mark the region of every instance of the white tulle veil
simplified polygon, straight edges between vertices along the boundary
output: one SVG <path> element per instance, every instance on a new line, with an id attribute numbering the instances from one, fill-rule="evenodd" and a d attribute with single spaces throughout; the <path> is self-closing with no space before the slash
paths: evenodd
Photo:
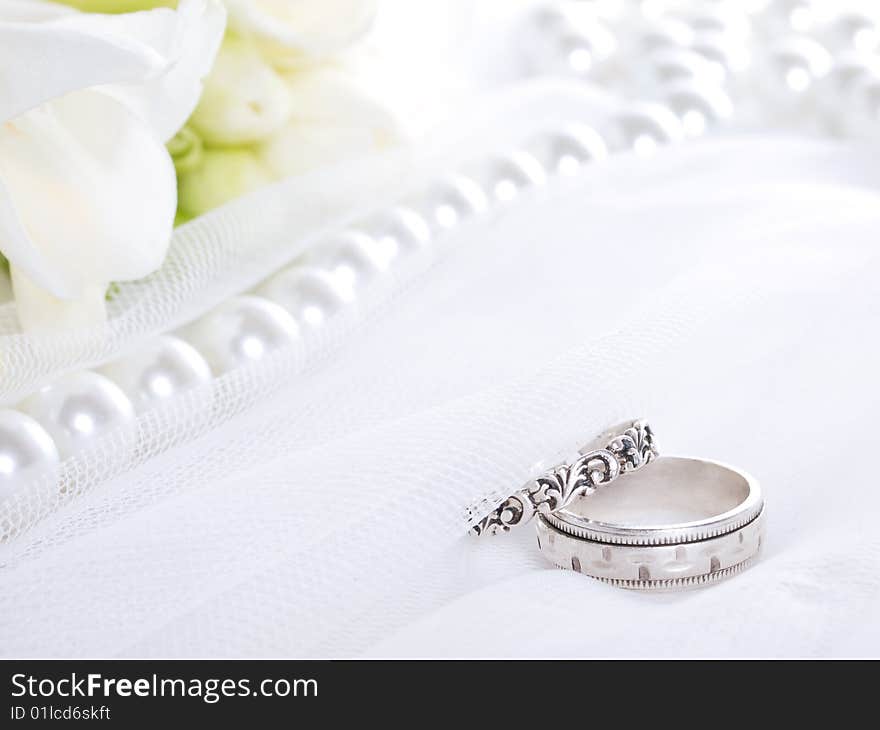
<path id="1" fill-rule="evenodd" d="M 530 191 L 511 204 L 457 227 L 313 338 L 250 369 L 236 371 L 104 439 L 93 451 L 63 464 L 62 491 L 50 480 L 0 506 L 0 646 L 3 655 L 80 656 L 625 655 L 859 653 L 876 647 L 878 538 L 872 524 L 880 504 L 871 462 L 877 394 L 877 236 L 880 229 L 880 173 L 869 150 L 830 142 L 758 136 L 714 140 L 662 150 L 649 159 L 625 155 Z M 466 507 L 498 499 L 523 482 L 533 464 L 567 451 L 613 421 L 649 415 L 664 451 L 712 457 L 740 465 L 763 480 L 771 522 L 765 557 L 752 571 L 710 590 L 674 595 L 633 595 L 546 567 L 529 531 L 479 542 L 467 538 Z M 64 349 L 7 330 L 1 339 L 8 400 L 55 373 L 95 364 L 158 331 L 186 321 L 302 253 L 323 231 L 361 217 L 483 150 L 516 146 L 517 138 L 551 118 L 609 102 L 551 85 L 516 92 L 473 113 L 476 121 L 410 156 L 368 160 L 276 186 L 179 230 L 168 264 L 153 278 L 123 290 L 105 330 L 71 334 Z M 500 120 L 519 119 L 499 137 Z"/>

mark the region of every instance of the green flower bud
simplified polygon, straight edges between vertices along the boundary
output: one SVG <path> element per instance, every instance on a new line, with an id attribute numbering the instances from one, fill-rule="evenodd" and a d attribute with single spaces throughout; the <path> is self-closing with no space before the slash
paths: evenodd
<path id="1" fill-rule="evenodd" d="M 279 178 L 303 173 L 313 169 L 388 149 L 404 143 L 405 135 L 396 117 L 389 108 L 362 88 L 356 78 L 340 70 L 327 66 L 291 75 L 288 84 L 296 107 L 290 122 L 257 146 L 261 158 L 274 175 Z"/>
<path id="2" fill-rule="evenodd" d="M 193 216 L 179 209 L 176 213 L 174 223 L 175 227 L 182 225 L 188 222 L 193 219 Z"/>
<path id="3" fill-rule="evenodd" d="M 252 42 L 228 34 L 216 59 L 214 67 L 205 82 L 202 97 L 189 123 L 209 146 L 235 146 L 251 144 L 264 138 L 285 125 L 292 113 L 292 101 L 289 89 L 282 76 L 266 62 Z"/>
<path id="4" fill-rule="evenodd" d="M 202 140 L 190 127 L 186 126 L 177 133 L 167 144 L 167 148 L 172 158 L 178 176 L 196 169 L 202 162 L 204 147 Z"/>
<path id="5" fill-rule="evenodd" d="M 271 174 L 250 149 L 230 149 L 212 150 L 208 149 L 204 151 L 201 164 L 197 168 L 181 175 L 178 182 L 178 210 L 184 216 L 195 217 L 210 210 L 273 181 Z"/>

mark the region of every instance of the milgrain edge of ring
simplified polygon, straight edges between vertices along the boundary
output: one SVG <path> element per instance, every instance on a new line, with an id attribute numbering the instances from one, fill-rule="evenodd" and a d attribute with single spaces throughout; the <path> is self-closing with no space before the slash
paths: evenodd
<path id="1" fill-rule="evenodd" d="M 707 519 L 667 526 L 661 525 L 631 526 L 611 525 L 582 518 L 565 511 L 541 515 L 550 526 L 575 538 L 603 544 L 635 546 L 656 546 L 686 544 L 719 537 L 743 528 L 762 515 L 764 508 L 763 493 L 757 480 L 745 471 L 715 460 L 676 456 L 671 458 L 693 459 L 734 472 L 745 480 L 749 487 L 749 494 L 743 502 L 732 509 Z"/>
<path id="2" fill-rule="evenodd" d="M 603 544 L 649 547 L 688 544 L 722 536 L 743 528 L 759 517 L 763 511 L 763 501 L 758 506 L 744 513 L 743 517 L 715 528 L 695 529 L 701 522 L 687 523 L 668 530 L 664 535 L 639 535 L 644 530 L 659 530 L 659 527 L 637 528 L 627 528 L 633 534 L 615 535 L 602 531 L 595 531 L 585 528 L 571 525 L 561 520 L 554 514 L 540 515 L 554 528 L 575 538 Z"/>

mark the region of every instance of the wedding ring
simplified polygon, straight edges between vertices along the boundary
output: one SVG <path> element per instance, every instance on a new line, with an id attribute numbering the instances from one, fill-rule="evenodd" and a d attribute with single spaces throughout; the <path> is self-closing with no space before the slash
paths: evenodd
<path id="1" fill-rule="evenodd" d="M 758 482 L 746 473 L 717 462 L 694 458 L 666 456 L 655 460 L 650 468 L 620 479 L 613 490 L 596 492 L 592 497 L 571 499 L 564 509 L 540 515 L 537 524 L 538 549 L 554 564 L 623 588 L 672 590 L 710 583 L 734 575 L 748 567 L 759 553 L 764 533 L 764 500 Z"/>
<path id="2" fill-rule="evenodd" d="M 541 474 L 505 500 L 470 529 L 475 536 L 500 533 L 527 522 L 537 513 L 546 515 L 565 508 L 573 499 L 594 493 L 597 488 L 613 482 L 620 476 L 639 469 L 654 459 L 658 453 L 651 428 L 646 421 L 641 419 L 622 423 L 607 430 L 581 448 L 576 457 L 569 462 L 562 463 Z"/>

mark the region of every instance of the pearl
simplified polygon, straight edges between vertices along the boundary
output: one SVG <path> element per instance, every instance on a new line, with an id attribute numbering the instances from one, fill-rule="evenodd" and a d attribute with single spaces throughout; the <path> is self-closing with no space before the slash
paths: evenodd
<path id="1" fill-rule="evenodd" d="M 851 10 L 838 15 L 820 35 L 822 42 L 829 48 L 836 50 L 853 50 L 861 54 L 867 55 L 876 53 L 880 47 L 880 29 L 878 25 L 877 18 L 865 13 Z"/>
<path id="2" fill-rule="evenodd" d="M 586 164 L 592 161 L 604 159 L 608 153 L 604 139 L 593 129 L 583 124 L 572 124 L 557 132 L 550 132 L 538 135 L 528 143 L 527 148 L 545 169 L 564 175 L 575 174 Z"/>
<path id="3" fill-rule="evenodd" d="M 682 81 L 667 86 L 663 93 L 663 99 L 680 120 L 685 134 L 689 137 L 699 136 L 711 128 L 730 118 L 733 112 L 732 102 L 724 90 L 718 86 L 690 81 Z"/>
<path id="4" fill-rule="evenodd" d="M 638 72 L 642 86 L 651 91 L 672 83 L 689 81 L 720 85 L 724 82 L 726 74 L 723 67 L 692 50 L 675 48 L 666 48 L 654 51 L 648 55 L 647 63 L 640 67 Z"/>
<path id="5" fill-rule="evenodd" d="M 99 372 L 112 380 L 128 395 L 137 413 L 143 412 L 189 389 L 210 382 L 213 377 L 208 364 L 195 348 L 182 340 L 167 334 L 152 339 L 132 353 L 101 368 Z"/>
<path id="6" fill-rule="evenodd" d="M 781 90 L 791 95 L 801 95 L 809 89 L 817 79 L 825 75 L 831 67 L 831 56 L 821 45 L 811 39 L 804 38 L 792 38 L 777 44 L 770 51 L 768 62 L 768 73 L 761 76 L 764 82 L 766 92 L 774 100 Z"/>
<path id="7" fill-rule="evenodd" d="M 606 138 L 610 142 L 609 147 L 614 150 L 628 149 L 642 156 L 651 155 L 658 147 L 681 140 L 684 134 L 681 122 L 671 110 L 661 104 L 640 103 L 632 105 L 612 118 Z"/>
<path id="8" fill-rule="evenodd" d="M 299 336 L 299 328 L 293 317 L 279 305 L 257 296 L 237 296 L 225 302 L 183 330 L 180 335 L 197 348 L 207 361 L 215 375 L 220 375 L 236 368 L 257 362 L 271 353 L 292 343 Z"/>
<path id="9" fill-rule="evenodd" d="M 485 211 L 489 205 L 486 194 L 474 180 L 462 175 L 451 175 L 432 184 L 417 200 L 413 201 L 413 206 L 425 219 L 434 230 L 451 229 L 466 219 Z"/>
<path id="10" fill-rule="evenodd" d="M 311 328 L 318 328 L 345 305 L 346 299 L 334 284 L 332 277 L 321 270 L 306 266 L 291 266 L 268 279 L 254 292 L 280 305 L 295 318 L 297 322 Z"/>
<path id="11" fill-rule="evenodd" d="M 749 53 L 746 45 L 738 40 L 714 31 L 701 31 L 695 33 L 694 38 L 690 46 L 692 50 L 716 65 L 725 75 L 740 72 L 747 68 L 749 64 Z"/>
<path id="12" fill-rule="evenodd" d="M 0 504 L 20 487 L 43 476 L 53 474 L 57 469 L 59 462 L 59 453 L 53 440 L 43 427 L 31 417 L 15 410 L 3 409 L 0 413 Z"/>
<path id="13" fill-rule="evenodd" d="M 43 387 L 20 404 L 19 409 L 37 420 L 54 440 L 61 457 L 66 458 L 88 447 L 96 439 L 112 430 L 130 423 L 134 417 L 134 410 L 131 402 L 122 390 L 109 379 L 95 372 L 83 371 L 64 376 L 52 384 Z"/>
<path id="14" fill-rule="evenodd" d="M 472 175 L 495 202 L 504 203 L 513 199 L 529 188 L 542 184 L 546 181 L 546 174 L 537 159 L 526 151 L 518 151 L 506 155 L 493 157 L 472 166 Z"/>
<path id="15" fill-rule="evenodd" d="M 662 18 L 654 22 L 646 29 L 640 32 L 636 43 L 639 53 L 652 53 L 657 51 L 683 49 L 689 46 L 693 40 L 694 30 L 682 21 L 668 18 Z"/>
<path id="16" fill-rule="evenodd" d="M 424 248 L 431 240 L 430 226 L 418 213 L 407 207 L 397 206 L 391 209 L 375 215 L 360 226 L 375 242 L 375 250 L 382 268 L 387 268 L 390 263 L 402 255 Z"/>
<path id="17" fill-rule="evenodd" d="M 371 283 L 376 276 L 389 265 L 390 261 L 383 256 L 380 243 L 366 233 L 355 231 L 343 231 L 321 240 L 305 255 L 304 261 L 326 272 L 345 300 L 353 299 L 356 290 Z"/>
<path id="18" fill-rule="evenodd" d="M 589 76 L 615 53 L 617 42 L 613 34 L 598 17 L 587 8 L 580 9 L 570 6 L 565 8 L 547 7 L 539 9 L 532 17 L 532 34 L 526 39 L 525 48 L 526 60 L 532 72 L 580 76 Z"/>
<path id="19" fill-rule="evenodd" d="M 613 35 L 603 26 L 597 22 L 593 25 L 580 29 L 570 30 L 562 34 L 557 41 L 562 62 L 562 68 L 575 76 L 587 76 L 596 71 L 606 60 L 610 58 L 617 45 Z"/>
<path id="20" fill-rule="evenodd" d="M 765 18 L 759 20 L 761 26 L 766 28 L 771 37 L 778 37 L 787 33 L 807 33 L 816 25 L 818 17 L 817 4 L 814 0 L 775 0 L 768 4 Z"/>
<path id="21" fill-rule="evenodd" d="M 696 34 L 707 33 L 713 33 L 728 37 L 732 41 L 744 42 L 750 37 L 750 24 L 745 14 L 739 10 L 728 6 L 698 6 L 693 8 L 682 9 L 672 14 L 673 18 L 680 20 L 693 30 Z"/>

